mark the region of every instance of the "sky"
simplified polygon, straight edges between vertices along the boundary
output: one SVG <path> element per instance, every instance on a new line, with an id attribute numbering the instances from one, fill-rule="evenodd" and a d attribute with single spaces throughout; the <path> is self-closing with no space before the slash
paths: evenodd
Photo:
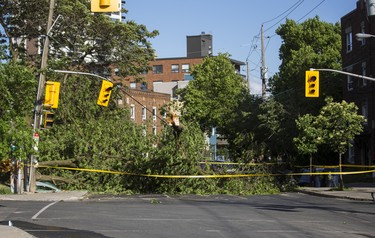
<path id="1" fill-rule="evenodd" d="M 356 8 L 356 0 L 234 0 L 230 1 L 222 0 L 126 0 L 125 9 L 127 9 L 126 20 L 133 20 L 137 23 L 145 25 L 149 31 L 158 30 L 160 35 L 150 40 L 158 58 L 186 57 L 186 36 L 199 35 L 203 32 L 213 35 L 213 54 L 224 53 L 229 53 L 232 59 L 250 63 L 250 82 L 252 94 L 261 94 L 260 66 L 261 52 L 260 30 L 263 23 L 265 34 L 265 63 L 268 70 L 267 78 L 278 72 L 279 62 L 279 50 L 281 43 L 281 39 L 275 32 L 278 26 L 284 23 L 286 18 L 301 22 L 319 15 L 320 20 L 331 23 L 340 22 L 340 18 Z M 247 75 L 246 66 L 240 74 Z"/>

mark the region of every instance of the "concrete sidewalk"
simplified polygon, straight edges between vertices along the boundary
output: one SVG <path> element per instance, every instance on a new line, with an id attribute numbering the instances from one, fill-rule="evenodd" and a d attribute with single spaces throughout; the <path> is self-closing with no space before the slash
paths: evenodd
<path id="1" fill-rule="evenodd" d="M 356 200 L 363 201 L 371 201 L 375 202 L 375 183 L 370 183 L 366 184 L 346 184 L 347 189 L 343 191 L 339 191 L 336 189 L 328 187 L 301 187 L 297 190 L 300 192 L 312 195 L 327 197 L 346 199 Z"/>
<path id="2" fill-rule="evenodd" d="M 19 194 L 0 195 L 0 202 L 1 200 L 24 201 L 71 201 L 85 199 L 87 196 L 87 191 L 60 191 L 62 192 L 46 193 L 25 193 L 18 195 Z"/>

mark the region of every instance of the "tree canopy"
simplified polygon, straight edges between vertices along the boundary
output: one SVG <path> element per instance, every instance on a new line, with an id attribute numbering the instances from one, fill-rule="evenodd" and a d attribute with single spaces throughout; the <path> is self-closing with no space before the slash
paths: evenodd
<path id="1" fill-rule="evenodd" d="M 155 53 L 148 39 L 158 36 L 158 30 L 150 31 L 143 25 L 130 21 L 125 22 L 111 21 L 104 13 L 90 13 L 90 1 L 82 0 L 58 0 L 54 10 L 54 24 L 49 34 L 50 40 L 50 54 L 49 65 L 65 69 L 74 67 L 82 71 L 94 72 L 102 75 L 111 74 L 113 66 L 119 69 L 118 74 L 123 76 L 136 75 L 146 70 L 149 61 L 153 59 Z M 41 40 L 46 33 L 46 29 L 49 4 L 44 0 L 33 0 L 29 1 L 3 1 L 1 7 L 1 13 L 0 23 L 4 30 L 1 35 L 1 42 L 8 44 L 9 58 L 15 61 L 21 59 L 33 62 L 37 66 L 41 65 L 37 61 L 36 53 L 25 52 L 26 40 L 34 40 L 35 47 L 39 47 L 43 44 Z"/>
<path id="2" fill-rule="evenodd" d="M 32 134 L 30 124 L 31 124 L 30 115 L 33 108 L 34 96 L 36 93 L 36 87 L 37 83 L 35 75 L 31 70 L 26 67 L 15 64 L 0 64 L 0 93 L 2 100 L 0 100 L 0 149 L 0 161 L 8 158 L 9 153 L 13 144 L 17 149 L 13 155 L 19 158 L 26 159 L 26 155 L 32 150 Z"/>
<path id="3" fill-rule="evenodd" d="M 324 105 L 324 100 L 327 96 L 331 96 L 336 100 L 340 100 L 342 97 L 341 93 L 342 83 L 340 75 L 329 73 L 320 74 L 320 98 L 316 99 L 304 98 L 304 87 L 305 71 L 311 68 L 318 68 L 341 69 L 341 40 L 340 25 L 320 21 L 319 17 L 315 17 L 307 20 L 301 23 L 297 23 L 293 20 L 288 20 L 278 28 L 276 32 L 282 39 L 279 56 L 281 60 L 281 64 L 279 67 L 279 72 L 270 79 L 270 90 L 273 96 L 278 101 L 283 104 L 287 111 L 292 113 L 296 119 L 299 114 L 303 114 L 312 112 L 317 113 L 320 108 Z"/>
<path id="4" fill-rule="evenodd" d="M 224 134 L 228 130 L 227 125 L 232 119 L 240 103 L 245 97 L 248 92 L 243 77 L 235 73 L 234 67 L 231 62 L 228 54 L 219 54 L 218 56 L 205 58 L 202 63 L 194 67 L 191 74 L 194 79 L 190 82 L 187 87 L 180 92 L 184 106 L 186 111 L 185 114 L 188 119 L 197 121 L 204 131 L 208 131 L 213 127 L 217 127 L 219 132 Z"/>

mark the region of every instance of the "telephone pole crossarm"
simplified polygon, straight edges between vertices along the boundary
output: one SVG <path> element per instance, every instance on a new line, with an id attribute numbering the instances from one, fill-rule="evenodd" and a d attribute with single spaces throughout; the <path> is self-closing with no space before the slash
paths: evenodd
<path id="1" fill-rule="evenodd" d="M 368 76 L 360 75 L 352 73 L 339 70 L 329 69 L 318 69 L 310 68 L 311 71 L 322 71 L 333 72 L 347 75 L 360 78 L 372 81 L 375 81 L 375 78 L 369 77 Z"/>

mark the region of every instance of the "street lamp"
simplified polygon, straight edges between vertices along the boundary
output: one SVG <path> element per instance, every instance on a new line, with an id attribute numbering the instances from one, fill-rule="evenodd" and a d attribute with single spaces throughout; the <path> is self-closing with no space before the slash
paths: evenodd
<path id="1" fill-rule="evenodd" d="M 375 37 L 375 35 L 368 34 L 364 33 L 357 33 L 356 35 L 355 33 L 356 39 L 360 41 L 364 39 L 369 38 Z"/>

